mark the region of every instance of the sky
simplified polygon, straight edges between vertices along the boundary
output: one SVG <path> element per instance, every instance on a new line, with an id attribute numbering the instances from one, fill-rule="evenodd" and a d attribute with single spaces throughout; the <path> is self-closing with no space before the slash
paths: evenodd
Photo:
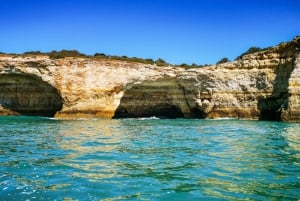
<path id="1" fill-rule="evenodd" d="M 213 64 L 225 57 L 233 60 L 242 53 L 254 46 L 263 48 L 279 44 L 281 42 L 292 40 L 295 36 L 300 35 L 300 0 L 0 0 L 0 52 L 11 53 L 22 53 L 28 51 L 38 51 L 46 52 L 65 49 L 76 50 L 89 55 L 100 53 L 111 55 L 157 59 L 161 58 L 172 64 Z"/>

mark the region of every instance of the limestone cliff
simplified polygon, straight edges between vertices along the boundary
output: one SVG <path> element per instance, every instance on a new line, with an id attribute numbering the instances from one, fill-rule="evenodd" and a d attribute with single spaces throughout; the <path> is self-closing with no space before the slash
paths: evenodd
<path id="1" fill-rule="evenodd" d="M 47 56 L 30 55 L 0 55 L 0 115 L 18 114 L 52 116 L 59 118 L 98 117 L 118 118 L 123 117 L 139 117 L 160 116 L 172 118 L 180 117 L 203 118 L 210 118 L 227 117 L 289 121 L 300 122 L 300 39 L 299 37 L 288 43 L 284 43 L 264 51 L 246 55 L 236 61 L 203 68 L 193 68 L 187 69 L 171 67 L 161 67 L 139 63 L 114 60 L 110 59 L 78 58 L 51 59 Z"/>

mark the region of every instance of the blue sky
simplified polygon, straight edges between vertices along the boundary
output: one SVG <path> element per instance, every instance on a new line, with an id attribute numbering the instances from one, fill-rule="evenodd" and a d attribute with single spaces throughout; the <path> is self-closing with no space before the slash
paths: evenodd
<path id="1" fill-rule="evenodd" d="M 300 0 L 183 0 L 69 0 L 0 0 L 0 51 L 10 53 L 21 53 L 27 51 L 39 50 L 45 52 L 53 50 L 70 49 L 75 49 L 86 54 L 103 53 L 112 55 L 147 58 L 162 58 L 171 63 L 176 64 L 188 63 L 209 64 L 216 63 L 220 58 L 227 57 L 232 60 L 252 46 L 265 47 L 275 45 L 283 41 L 289 41 L 295 36 L 300 34 Z"/>

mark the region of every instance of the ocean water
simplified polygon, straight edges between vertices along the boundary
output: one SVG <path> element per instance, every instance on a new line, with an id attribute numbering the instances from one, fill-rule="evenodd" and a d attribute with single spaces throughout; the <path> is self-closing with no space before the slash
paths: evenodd
<path id="1" fill-rule="evenodd" d="M 182 119 L 167 120 L 153 119 L 121 119 L 117 120 L 97 119 L 59 120 L 36 117 L 0 117 L 0 201 L 55 200 L 71 201 L 76 200 L 102 200 L 106 201 L 121 200 L 249 200 L 300 200 L 300 124 L 293 124 L 274 122 L 244 121 L 234 120 L 204 120 Z"/>

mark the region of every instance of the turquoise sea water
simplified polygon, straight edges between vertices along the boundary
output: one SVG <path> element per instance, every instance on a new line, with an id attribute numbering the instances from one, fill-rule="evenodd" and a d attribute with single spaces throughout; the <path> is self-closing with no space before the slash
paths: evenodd
<path id="1" fill-rule="evenodd" d="M 62 200 L 66 201 L 77 200 L 216 200 L 300 200 L 300 124 L 291 124 L 275 122 L 244 121 L 232 120 L 192 120 L 180 119 L 170 120 L 148 119 L 126 119 L 114 120 L 100 119 L 78 120 L 57 120 L 34 117 L 0 117 L 0 200 Z"/>

